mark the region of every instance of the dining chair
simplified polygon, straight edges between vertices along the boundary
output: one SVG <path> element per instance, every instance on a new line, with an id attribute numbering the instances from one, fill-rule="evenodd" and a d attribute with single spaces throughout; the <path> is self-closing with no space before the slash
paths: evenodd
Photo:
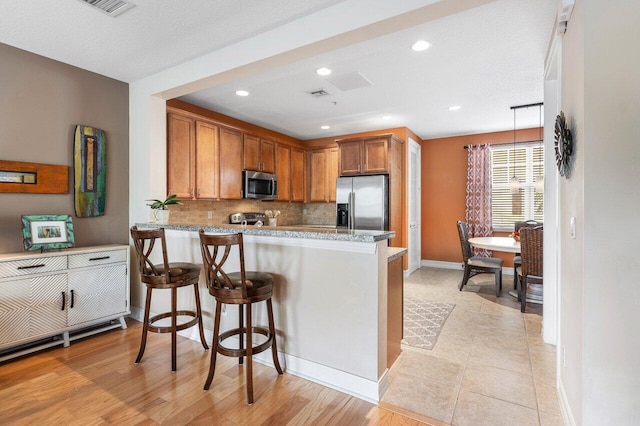
<path id="1" fill-rule="evenodd" d="M 528 220 L 526 221 L 516 221 L 514 224 L 514 232 L 519 232 L 521 228 L 532 228 L 544 225 L 542 224 L 544 223 L 533 220 Z M 514 285 L 514 289 L 517 289 L 518 280 L 518 276 L 517 269 L 521 264 L 521 257 L 519 253 L 514 256 L 513 261 L 514 266 L 513 269 Z"/>
<path id="2" fill-rule="evenodd" d="M 525 313 L 526 305 L 526 297 L 528 284 L 534 283 L 539 284 L 543 284 L 543 226 L 532 228 L 521 228 L 520 232 L 521 252 L 521 265 L 517 271 L 519 276 L 518 285 L 518 299 L 521 303 L 521 312 Z"/>
<path id="3" fill-rule="evenodd" d="M 467 223 L 461 221 L 457 221 L 457 226 L 462 250 L 464 273 L 459 289 L 461 291 L 471 277 L 479 274 L 488 273 L 493 273 L 495 277 L 496 296 L 499 297 L 502 286 L 502 270 L 503 260 L 495 257 L 491 257 L 473 256 L 469 240 L 469 236 Z"/>

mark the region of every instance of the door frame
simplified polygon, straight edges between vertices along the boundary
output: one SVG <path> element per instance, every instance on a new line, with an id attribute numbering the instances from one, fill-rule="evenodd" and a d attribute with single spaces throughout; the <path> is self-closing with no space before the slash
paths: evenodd
<path id="1" fill-rule="evenodd" d="M 408 138 L 407 161 L 407 228 L 408 268 L 405 272 L 406 277 L 416 270 L 420 268 L 422 263 L 421 256 L 421 145 L 410 137 Z M 418 262 L 414 265 L 411 264 L 412 255 L 411 224 L 409 219 L 412 206 L 412 201 L 411 192 L 415 189 L 416 193 L 415 201 L 417 213 L 416 222 L 418 240 L 413 248 L 414 251 L 417 250 Z M 416 170 L 412 170 L 410 158 L 412 152 L 416 152 L 417 163 L 416 164 Z M 412 173 L 416 173 L 415 180 L 417 184 L 417 188 L 413 188 L 411 184 L 411 177 Z"/>

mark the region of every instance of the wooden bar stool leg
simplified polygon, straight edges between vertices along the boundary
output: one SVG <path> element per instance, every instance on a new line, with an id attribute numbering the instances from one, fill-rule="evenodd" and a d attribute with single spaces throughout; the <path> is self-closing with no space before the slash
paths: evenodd
<path id="1" fill-rule="evenodd" d="M 216 300 L 216 306 L 214 322 L 213 338 L 211 352 L 211 358 L 209 371 L 207 379 L 204 386 L 204 390 L 208 390 L 212 382 L 214 376 L 216 364 L 216 359 L 218 351 L 219 337 L 220 322 L 221 314 L 221 303 Z"/>
<path id="2" fill-rule="evenodd" d="M 177 352 L 176 348 L 177 344 L 177 329 L 176 331 L 177 323 L 177 288 L 173 287 L 175 288 L 171 288 L 171 338 L 172 368 L 172 372 L 175 373 L 177 369 L 176 360 L 177 356 Z"/>
<path id="3" fill-rule="evenodd" d="M 206 342 L 203 325 L 203 320 L 199 294 L 198 283 L 194 284 L 195 297 L 196 309 L 196 313 L 198 317 L 198 323 L 201 342 L 205 350 L 208 350 L 209 348 Z"/>
<path id="4" fill-rule="evenodd" d="M 284 374 L 279 363 L 277 351 L 276 338 L 276 334 L 273 314 L 272 303 L 271 299 L 267 299 L 266 303 L 267 303 L 268 318 L 269 324 L 269 331 L 272 337 L 272 350 L 273 362 L 276 369 L 279 375 Z"/>
<path id="5" fill-rule="evenodd" d="M 247 397 L 247 401 L 250 406 L 253 402 L 253 391 L 252 368 L 252 355 L 253 351 L 252 340 L 252 332 L 251 303 L 246 304 L 246 321 L 247 325 L 246 338 L 246 354 L 247 362 L 245 375 L 246 373 Z"/>
<path id="6" fill-rule="evenodd" d="M 239 338 L 239 348 L 241 352 L 244 348 L 244 344 L 243 331 L 244 326 L 243 309 L 243 305 L 239 303 L 238 307 L 239 311 L 238 313 L 239 321 L 239 331 L 240 329 Z M 243 364 L 243 357 L 244 356 L 240 355 L 239 360 L 239 364 Z"/>
<path id="7" fill-rule="evenodd" d="M 152 291 L 151 287 L 147 287 L 145 306 L 144 317 L 143 322 L 141 342 L 140 349 L 134 364 L 139 364 L 143 356 L 145 350 L 147 337 L 147 328 L 149 321 L 150 312 L 151 298 Z"/>

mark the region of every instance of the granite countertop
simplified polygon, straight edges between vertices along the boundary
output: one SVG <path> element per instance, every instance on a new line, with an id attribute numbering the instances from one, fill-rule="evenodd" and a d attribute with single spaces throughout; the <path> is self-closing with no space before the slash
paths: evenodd
<path id="1" fill-rule="evenodd" d="M 340 241 L 367 242 L 376 242 L 392 238 L 396 235 L 394 231 L 355 230 L 339 229 L 334 227 L 295 225 L 297 226 L 278 226 L 274 227 L 266 226 L 261 227 L 226 224 L 196 223 L 173 223 L 162 225 L 155 223 L 136 223 L 136 226 L 143 228 L 157 228 L 162 227 L 167 230 L 190 231 L 196 232 L 203 228 L 208 233 L 234 233 L 241 232 L 245 235 L 291 238 L 316 239 Z"/>
<path id="2" fill-rule="evenodd" d="M 408 252 L 408 248 L 396 247 L 388 247 L 387 250 L 387 258 L 388 262 L 390 262 L 395 259 L 402 256 Z"/>

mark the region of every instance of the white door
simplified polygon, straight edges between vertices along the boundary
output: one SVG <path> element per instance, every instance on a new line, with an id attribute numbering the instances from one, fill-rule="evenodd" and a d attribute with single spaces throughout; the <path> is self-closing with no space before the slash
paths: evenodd
<path id="1" fill-rule="evenodd" d="M 408 220 L 409 229 L 408 236 L 408 250 L 409 262 L 408 273 L 410 274 L 421 267 L 421 232 L 420 219 L 421 211 L 420 207 L 421 203 L 421 190 L 420 186 L 421 178 L 421 145 L 409 138 L 408 163 L 408 211 L 409 215 Z"/>

